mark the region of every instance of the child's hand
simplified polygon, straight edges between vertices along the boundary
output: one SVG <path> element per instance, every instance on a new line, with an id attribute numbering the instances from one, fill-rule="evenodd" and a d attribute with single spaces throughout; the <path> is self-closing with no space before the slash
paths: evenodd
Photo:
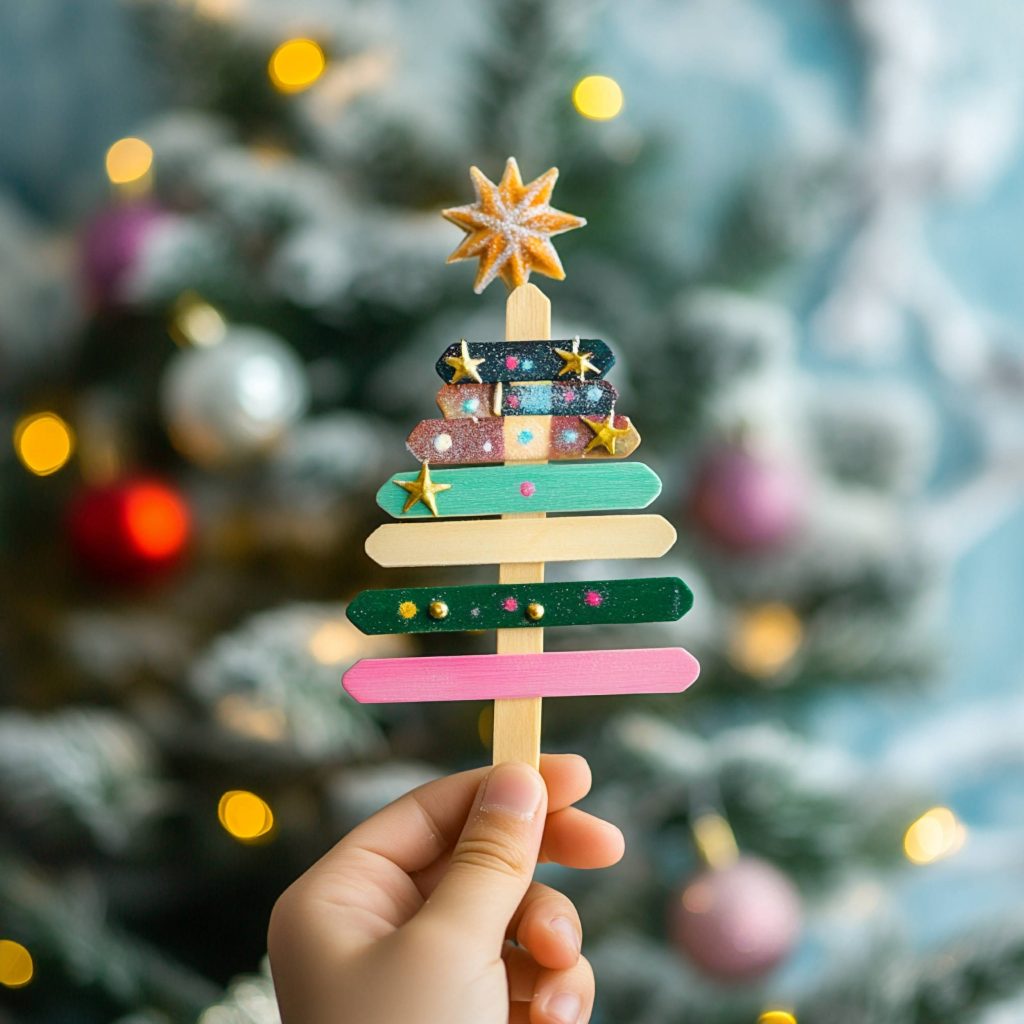
<path id="1" fill-rule="evenodd" d="M 531 879 L 538 858 L 578 868 L 606 867 L 621 858 L 624 838 L 615 826 L 570 806 L 588 792 L 591 779 L 587 761 L 576 755 L 543 755 L 540 774 L 520 762 L 466 772 L 431 782 L 400 798 L 358 826 L 285 891 L 273 909 L 268 939 L 273 978 L 284 1024 L 578 1024 L 589 1020 L 594 994 L 593 971 L 580 953 L 581 927 L 576 909 L 564 895 Z"/>

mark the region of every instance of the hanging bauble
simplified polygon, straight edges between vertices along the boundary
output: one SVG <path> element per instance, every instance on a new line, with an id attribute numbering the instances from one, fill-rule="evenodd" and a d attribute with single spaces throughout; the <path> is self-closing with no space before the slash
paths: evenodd
<path id="1" fill-rule="evenodd" d="M 70 505 L 67 522 L 69 541 L 79 563 L 96 579 L 114 583 L 144 583 L 162 576 L 179 561 L 187 545 L 191 530 L 191 515 L 184 498 L 168 484 L 151 479 L 133 478 L 81 491 Z"/>
<path id="2" fill-rule="evenodd" d="M 807 500 L 806 480 L 797 468 L 791 464 L 762 455 L 739 444 L 727 444 L 715 448 L 702 459 L 696 469 L 688 496 L 689 512 L 705 537 L 720 546 L 735 552 L 762 552 L 780 546 L 793 537 L 803 523 Z"/>
<path id="3" fill-rule="evenodd" d="M 141 253 L 152 233 L 173 216 L 153 201 L 140 201 L 116 203 L 101 211 L 86 226 L 80 242 L 80 255 L 82 274 L 89 295 L 98 305 L 115 305 L 127 299 L 126 284 L 137 264 Z"/>
<path id="4" fill-rule="evenodd" d="M 798 893 L 789 878 L 769 863 L 753 856 L 742 856 L 725 866 L 703 868 L 688 881 L 673 908 L 670 925 L 675 946 L 702 972 L 715 980 L 727 982 L 752 981 L 768 973 L 790 953 L 799 937 L 801 926 L 801 907 Z"/>
<path id="5" fill-rule="evenodd" d="M 161 382 L 161 401 L 167 429 L 176 447 L 191 460 L 208 465 L 220 465 L 239 461 L 273 446 L 306 409 L 308 402 L 308 380 L 302 363 L 288 345 L 273 334 L 257 327 L 229 327 L 223 340 L 211 347 L 186 349 L 174 356 Z"/>

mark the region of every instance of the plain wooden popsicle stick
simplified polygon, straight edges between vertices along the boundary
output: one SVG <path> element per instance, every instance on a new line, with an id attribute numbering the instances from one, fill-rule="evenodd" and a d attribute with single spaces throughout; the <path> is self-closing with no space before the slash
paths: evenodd
<path id="1" fill-rule="evenodd" d="M 510 761 L 522 761 L 539 769 L 542 716 L 541 697 L 497 698 L 494 702 L 492 760 L 494 764 Z M 551 339 L 551 301 L 534 285 L 528 283 L 511 290 L 506 305 L 506 341 Z M 543 652 L 543 629 L 527 630 L 512 630 L 498 629 L 497 634 L 497 654 L 502 655 L 539 654 Z M 499 583 L 523 583 L 544 582 L 544 561 L 499 565 Z M 505 522 L 514 519 L 544 519 L 542 513 L 517 513 L 502 517 Z"/>
<path id="2" fill-rule="evenodd" d="M 461 565 L 474 565 L 661 557 L 676 541 L 676 530 L 665 518 L 657 514 L 543 517 L 543 513 L 504 515 L 499 519 L 417 521 L 382 525 L 368 537 L 365 546 L 367 554 L 380 565 L 386 568 Z M 516 579 L 501 578 L 501 582 L 542 582 L 522 578 L 518 569 Z"/>

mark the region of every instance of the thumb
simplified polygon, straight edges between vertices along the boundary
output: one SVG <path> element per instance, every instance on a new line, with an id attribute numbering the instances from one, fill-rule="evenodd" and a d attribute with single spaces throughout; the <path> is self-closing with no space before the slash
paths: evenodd
<path id="1" fill-rule="evenodd" d="M 543 779 L 535 769 L 525 763 L 509 762 L 496 765 L 481 784 L 463 830 L 451 854 L 448 869 L 417 916 L 442 920 L 477 939 L 492 940 L 501 945 L 509 922 L 531 882 L 538 855 L 546 815 L 547 793 Z"/>

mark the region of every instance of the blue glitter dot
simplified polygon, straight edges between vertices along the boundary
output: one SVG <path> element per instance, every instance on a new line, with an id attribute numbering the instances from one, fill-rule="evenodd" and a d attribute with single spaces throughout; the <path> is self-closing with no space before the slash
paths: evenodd
<path id="1" fill-rule="evenodd" d="M 465 412 L 475 412 L 479 405 L 479 399 L 474 397 L 475 398 L 468 398 L 462 402 L 462 410 Z"/>
<path id="2" fill-rule="evenodd" d="M 570 443 L 574 442 L 579 438 L 579 434 L 576 430 L 570 429 L 562 430 L 561 437 L 564 442 Z"/>
<path id="3" fill-rule="evenodd" d="M 524 359 L 521 365 L 524 370 L 532 370 L 534 366 L 534 360 L 527 358 L 529 359 Z"/>
<path id="4" fill-rule="evenodd" d="M 527 430 L 521 430 L 517 436 L 517 439 L 520 444 L 526 445 L 533 439 L 533 435 L 531 431 Z"/>
<path id="5" fill-rule="evenodd" d="M 589 400 L 597 402 L 602 396 L 602 392 L 600 388 L 596 386 L 592 386 L 587 389 L 586 395 Z"/>

